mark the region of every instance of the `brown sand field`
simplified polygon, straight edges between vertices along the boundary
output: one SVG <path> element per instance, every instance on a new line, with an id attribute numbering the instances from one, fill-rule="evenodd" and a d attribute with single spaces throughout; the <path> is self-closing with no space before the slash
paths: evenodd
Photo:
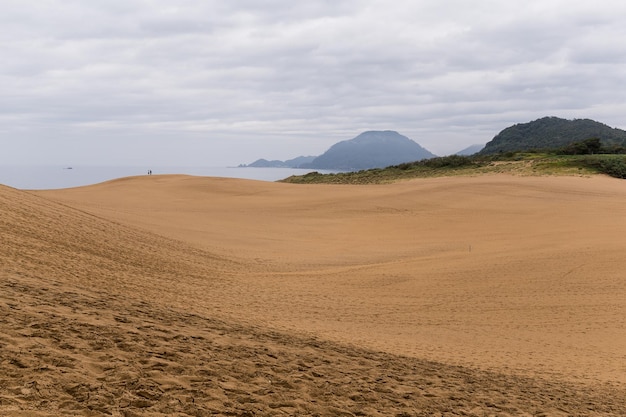
<path id="1" fill-rule="evenodd" d="M 506 416 L 626 415 L 626 181 L 602 177 L 530 177 L 495 175 L 423 179 L 380 185 L 300 185 L 233 179 L 157 175 L 122 179 L 87 187 L 36 192 L 0 187 L 0 416 L 282 415 L 383 416 L 445 415 Z"/>

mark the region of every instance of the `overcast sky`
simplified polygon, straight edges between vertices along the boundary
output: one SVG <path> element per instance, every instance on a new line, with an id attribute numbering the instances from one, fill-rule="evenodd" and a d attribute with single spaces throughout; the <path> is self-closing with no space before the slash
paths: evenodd
<path id="1" fill-rule="evenodd" d="M 453 153 L 472 144 L 489 142 L 503 128 L 547 116 L 594 119 L 614 127 L 626 129 L 626 3 L 622 0 L 490 0 L 315 0 L 299 2 L 286 0 L 0 0 L 0 164 L 202 165 L 227 166 L 262 159 L 287 159 L 302 155 L 319 155 L 336 142 L 352 138 L 367 130 L 396 130 L 438 155 Z"/>

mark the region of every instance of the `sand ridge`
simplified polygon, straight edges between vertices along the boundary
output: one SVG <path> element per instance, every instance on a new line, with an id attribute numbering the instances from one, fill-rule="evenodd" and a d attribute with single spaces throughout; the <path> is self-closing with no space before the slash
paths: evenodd
<path id="1" fill-rule="evenodd" d="M 622 355 L 626 348 L 626 287 L 623 274 L 626 243 L 626 192 L 622 181 L 608 178 L 489 176 L 419 180 L 386 185 L 362 186 L 298 185 L 239 180 L 173 176 L 155 176 L 121 180 L 84 188 L 41 193 L 47 197 L 85 208 L 93 213 L 177 239 L 241 263 L 246 269 L 235 277 L 235 288 L 248 288 L 232 294 L 238 307 L 235 315 L 281 329 L 313 332 L 338 341 L 353 342 L 390 352 L 452 363 L 526 372 L 625 382 L 626 370 Z"/>
<path id="2" fill-rule="evenodd" d="M 254 181 L 178 176 L 133 177 L 77 189 L 25 192 L 0 186 L 1 328 L 0 409 L 3 415 L 203 415 L 211 413 L 238 415 L 538 415 L 624 415 L 625 290 L 624 268 L 626 192 L 622 182 L 606 178 L 528 178 L 501 176 L 422 180 L 379 186 L 305 186 Z"/>

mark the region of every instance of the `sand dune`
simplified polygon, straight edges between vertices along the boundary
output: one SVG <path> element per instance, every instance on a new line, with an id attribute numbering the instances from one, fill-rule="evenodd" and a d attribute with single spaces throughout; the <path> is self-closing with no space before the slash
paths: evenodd
<path id="1" fill-rule="evenodd" d="M 1 274 L 0 415 L 152 415 L 169 414 L 294 415 L 463 415 L 620 415 L 626 413 L 626 274 L 626 188 L 623 181 L 606 178 L 484 176 L 469 178 L 441 178 L 372 186 L 295 185 L 242 180 L 177 176 L 154 176 L 128 178 L 76 189 L 29 192 L 0 187 Z"/>

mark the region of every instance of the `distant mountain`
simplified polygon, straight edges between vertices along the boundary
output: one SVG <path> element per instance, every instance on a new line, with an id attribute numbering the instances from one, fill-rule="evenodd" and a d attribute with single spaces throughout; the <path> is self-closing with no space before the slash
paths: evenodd
<path id="1" fill-rule="evenodd" d="M 465 156 L 469 156 L 477 153 L 482 150 L 485 146 L 484 144 L 475 144 L 455 153 L 455 155 Z"/>
<path id="2" fill-rule="evenodd" d="M 626 131 L 610 127 L 599 122 L 588 119 L 578 119 L 570 120 L 554 117 L 545 117 L 528 123 L 517 124 L 503 130 L 485 145 L 484 149 L 479 153 L 483 155 L 511 151 L 519 151 L 535 149 L 550 149 L 561 148 L 576 142 L 580 142 L 592 138 L 599 138 L 604 146 L 626 146 Z"/>
<path id="3" fill-rule="evenodd" d="M 285 162 L 289 167 L 294 168 L 299 168 L 304 164 L 306 164 L 311 162 L 317 157 L 315 156 L 300 156 L 293 159 L 287 160 Z"/>
<path id="4" fill-rule="evenodd" d="M 316 157 L 314 156 L 301 156 L 285 161 L 273 160 L 259 159 L 250 164 L 242 164 L 238 167 L 246 167 L 265 168 L 269 167 L 284 168 L 300 168 L 304 164 L 312 162 Z"/>
<path id="5" fill-rule="evenodd" d="M 238 166 L 241 167 L 251 167 L 258 168 L 277 167 L 286 168 L 288 167 L 285 163 L 284 161 L 276 160 L 259 159 L 249 164 L 242 164 Z"/>
<path id="6" fill-rule="evenodd" d="M 323 154 L 316 158 L 311 162 L 301 166 L 305 168 L 352 171 L 384 167 L 436 157 L 432 153 L 422 147 L 412 140 L 394 131 L 369 131 L 360 134 L 353 139 L 339 142 L 332 146 Z"/>

